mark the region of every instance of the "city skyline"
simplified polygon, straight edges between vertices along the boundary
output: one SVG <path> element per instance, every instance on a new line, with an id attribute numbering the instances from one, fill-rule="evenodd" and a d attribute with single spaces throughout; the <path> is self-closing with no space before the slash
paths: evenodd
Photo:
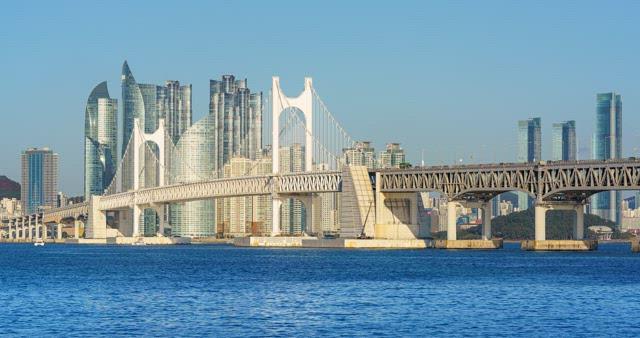
<path id="1" fill-rule="evenodd" d="M 29 22 L 51 23 L 70 14 L 46 4 L 28 11 L 21 4 L 12 4 L 2 25 L 12 25 L 15 36 L 7 37 L 10 46 L 2 69 L 16 80 L 0 94 L 7 104 L 2 116 L 12 124 L 22 125 L 36 119 L 42 122 L 33 126 L 33 134 L 26 143 L 17 130 L 8 130 L 9 138 L 0 155 L 16 161 L 1 161 L 0 172 L 14 179 L 19 179 L 18 154 L 26 148 L 49 146 L 60 154 L 60 188 L 70 195 L 80 195 L 83 188 L 79 177 L 83 168 L 82 117 L 87 93 L 100 81 L 107 79 L 112 93 L 118 93 L 119 67 L 125 58 L 134 66 L 136 77 L 147 83 L 162 83 L 169 78 L 192 84 L 194 122 L 208 112 L 208 81 L 225 73 L 251 79 L 253 90 L 266 92 L 272 74 L 282 74 L 285 93 L 297 93 L 301 88 L 295 80 L 305 75 L 313 76 L 319 92 L 331 100 L 328 105 L 343 118 L 342 123 L 359 139 L 370 139 L 377 150 L 390 142 L 401 142 L 410 162 L 419 164 L 423 152 L 426 164 L 452 163 L 455 157 L 474 162 L 514 161 L 516 132 L 512 127 L 514 121 L 533 115 L 542 117 L 542 158 L 551 159 L 551 123 L 576 119 L 579 159 L 591 157 L 591 138 L 595 130 L 593 99 L 596 93 L 614 91 L 624 95 L 626 112 L 623 124 L 636 125 L 640 119 L 634 112 L 640 109 L 637 80 L 638 68 L 629 56 L 636 54 L 637 46 L 624 42 L 639 31 L 629 10 L 610 20 L 616 25 L 591 26 L 593 20 L 601 20 L 593 3 L 556 5 L 554 13 L 545 13 L 545 4 L 524 4 L 526 11 L 507 3 L 502 10 L 513 12 L 513 18 L 503 18 L 478 5 L 414 4 L 390 9 L 373 7 L 362 9 L 347 4 L 336 14 L 338 19 L 353 18 L 358 24 L 347 29 L 339 19 L 334 27 L 309 28 L 308 20 L 315 22 L 329 12 L 320 7 L 314 8 L 319 18 L 294 18 L 286 23 L 295 28 L 292 33 L 284 22 L 276 23 L 271 33 L 255 35 L 256 25 L 238 28 L 238 41 L 229 41 L 229 48 L 244 53 L 217 53 L 203 42 L 186 49 L 169 50 L 167 55 L 158 54 L 159 38 L 150 36 L 146 39 L 122 39 L 122 28 L 92 28 L 91 36 L 104 35 L 103 43 L 71 55 L 71 50 L 52 54 L 47 52 L 60 44 L 67 46 L 84 42 L 82 32 L 71 32 L 72 27 L 85 20 L 103 22 L 112 11 L 128 17 L 140 11 L 135 4 L 129 12 L 117 5 L 98 14 L 53 26 L 48 34 L 65 37 L 42 41 L 43 28 L 19 29 Z M 165 37 L 176 40 L 188 32 L 199 38 L 209 29 L 196 19 Z M 298 55 L 292 43 L 260 54 L 265 45 L 287 40 L 291 37 L 308 37 L 308 42 Z M 627 131 L 623 136 L 623 157 L 637 153 L 640 136 Z M 161 17 L 185 18 L 192 13 L 178 9 L 170 13 L 161 6 L 152 10 Z M 384 96 L 377 96 L 374 78 L 380 77 L 404 86 L 387 86 Z M 604 51 L 594 42 L 603 37 L 612 38 L 619 48 Z M 456 10 L 458 15 L 448 21 L 426 13 Z M 376 27 L 373 23 L 387 14 L 398 26 Z M 246 11 L 252 17 L 273 13 L 258 5 Z M 438 144 L 452 135 L 458 135 L 448 150 L 439 149 Z M 323 43 L 345 47 L 331 48 L 335 55 L 321 54 Z M 536 15 L 546 15 L 550 27 L 539 27 Z M 43 100 L 28 100 L 28 93 L 42 92 Z M 505 135 L 492 135 L 485 132 L 497 128 L 504 131 Z M 251 48 L 240 42 L 244 39 L 260 43 Z M 56 138 L 47 137 L 53 129 L 64 132 Z M 464 38 L 468 45 L 458 45 L 466 33 L 477 39 Z M 88 11 L 84 6 L 75 6 L 74 13 Z M 596 66 L 611 59 L 606 70 Z M 493 46 L 478 51 L 479 44 Z M 479 19 L 478 12 L 493 20 Z M 349 47 L 353 41 L 360 41 L 356 48 Z M 230 10 L 239 5 L 223 4 Z M 525 44 L 518 36 L 528 37 Z M 363 9 L 365 15 L 353 15 Z M 472 32 L 470 25 L 481 28 Z M 78 57 L 87 63 L 78 64 Z M 484 142 L 474 142 L 481 136 Z"/>

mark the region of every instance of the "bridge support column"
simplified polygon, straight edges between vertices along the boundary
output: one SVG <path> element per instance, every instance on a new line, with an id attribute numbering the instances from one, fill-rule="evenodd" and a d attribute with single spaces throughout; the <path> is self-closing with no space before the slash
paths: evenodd
<path id="1" fill-rule="evenodd" d="M 584 239 L 584 205 L 580 204 L 578 204 L 575 209 L 576 211 L 576 220 L 574 237 L 576 240 L 580 240 Z"/>
<path id="2" fill-rule="evenodd" d="M 41 239 L 41 236 L 40 225 L 38 221 L 38 214 L 36 214 L 35 217 L 34 221 L 35 225 L 35 238 L 37 239 Z"/>
<path id="3" fill-rule="evenodd" d="M 281 230 L 280 227 L 280 211 L 282 203 L 282 200 L 278 197 L 273 195 L 272 200 L 272 229 L 271 236 L 276 236 L 280 235 Z"/>
<path id="4" fill-rule="evenodd" d="M 19 233 L 17 237 L 21 239 L 24 239 L 25 234 L 24 229 L 24 219 L 22 218 L 21 217 L 20 222 Z"/>
<path id="5" fill-rule="evenodd" d="M 138 205 L 134 205 L 133 208 L 133 217 L 132 221 L 133 225 L 132 237 L 139 237 L 140 235 L 140 223 L 141 219 L 144 209 Z"/>
<path id="6" fill-rule="evenodd" d="M 78 219 L 74 219 L 74 237 L 75 239 L 79 239 L 80 238 L 79 234 L 80 222 Z"/>
<path id="7" fill-rule="evenodd" d="M 546 240 L 546 214 L 548 207 L 539 203 L 535 203 L 535 220 L 534 218 L 535 225 L 535 241 L 542 241 Z"/>
<path id="8" fill-rule="evenodd" d="M 31 242 L 33 239 L 33 229 L 32 216 L 28 216 L 28 238 Z"/>
<path id="9" fill-rule="evenodd" d="M 449 201 L 447 204 L 447 240 L 457 240 L 457 208 L 459 205 L 459 203 L 454 201 Z"/>
<path id="10" fill-rule="evenodd" d="M 56 226 L 56 234 L 57 232 L 56 238 L 59 240 L 63 239 L 62 238 L 62 232 L 63 224 L 61 223 L 57 223 Z"/>
<path id="11" fill-rule="evenodd" d="M 12 222 L 14 221 L 10 220 L 9 219 L 8 226 L 8 238 L 11 239 L 13 238 L 12 231 Z"/>
<path id="12" fill-rule="evenodd" d="M 492 207 L 491 203 L 487 202 L 486 202 L 482 204 L 482 212 L 483 210 L 482 219 L 483 223 L 482 230 L 482 239 L 485 240 L 490 240 L 492 237 L 491 223 L 492 213 Z"/>
<path id="13" fill-rule="evenodd" d="M 48 238 L 47 229 L 47 224 L 43 222 L 42 225 L 42 239 L 44 240 Z"/>
<path id="14" fill-rule="evenodd" d="M 101 210 L 99 205 L 101 196 L 94 195 L 90 197 L 88 208 L 88 213 L 87 222 L 86 233 L 85 237 L 92 239 L 106 239 L 106 212 Z"/>

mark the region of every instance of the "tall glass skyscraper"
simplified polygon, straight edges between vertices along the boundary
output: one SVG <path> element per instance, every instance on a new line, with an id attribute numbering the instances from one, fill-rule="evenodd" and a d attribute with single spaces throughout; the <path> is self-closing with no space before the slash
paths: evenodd
<path id="1" fill-rule="evenodd" d="M 613 92 L 609 93 L 605 93 L 597 94 L 596 99 L 597 103 L 596 112 L 596 127 L 593 139 L 593 158 L 599 160 L 612 159 L 621 158 L 622 132 L 622 103 L 621 96 Z M 610 191 L 597 194 L 592 198 L 591 205 L 591 211 L 592 213 L 615 222 L 620 223 L 621 207 L 621 193 L 616 191 Z"/>
<path id="2" fill-rule="evenodd" d="M 552 160 L 564 160 L 562 161 L 576 160 L 576 154 L 577 150 L 576 145 L 576 140 L 575 121 L 571 120 L 560 123 L 554 123 L 553 126 L 552 151 Z"/>
<path id="3" fill-rule="evenodd" d="M 102 82 L 95 87 L 89 96 L 85 111 L 85 140 L 84 173 L 84 191 L 85 199 L 87 199 L 92 195 L 102 195 L 104 191 L 110 184 L 115 174 L 117 167 L 117 149 L 118 145 L 117 136 L 117 118 L 118 112 L 116 99 L 110 99 L 106 82 Z"/>
<path id="4" fill-rule="evenodd" d="M 158 86 L 154 84 L 145 84 L 137 83 L 126 61 L 125 60 L 122 70 L 123 126 L 123 188 L 127 190 L 133 188 L 133 159 L 131 155 L 124 157 L 126 149 L 132 134 L 134 125 L 134 119 L 138 118 L 145 133 L 152 133 L 156 131 L 159 125 L 159 120 L 164 117 L 169 139 L 174 144 L 178 141 L 182 133 L 191 126 L 192 117 L 191 100 L 191 85 L 180 86 L 179 81 L 166 81 L 166 86 Z M 155 162 L 158 157 L 158 147 L 154 144 L 148 144 L 143 151 L 144 156 L 139 159 L 144 170 L 140 175 L 139 181 L 141 187 L 153 187 L 158 185 L 159 175 L 165 175 L 165 181 L 169 180 L 167 176 L 171 171 L 171 153 L 172 146 L 166 146 L 165 163 L 159 164 Z M 149 209 L 144 211 L 144 235 L 152 235 L 156 234 L 157 224 L 155 211 Z M 164 169 L 163 173 L 159 168 Z"/>
<path id="5" fill-rule="evenodd" d="M 541 160 L 541 119 L 538 117 L 518 121 L 518 147 L 517 162 L 536 162 Z M 530 205 L 530 198 L 527 193 L 522 192 L 518 192 L 518 206 L 520 211 L 528 209 Z"/>
<path id="6" fill-rule="evenodd" d="M 22 209 L 24 213 L 36 213 L 40 207 L 49 208 L 55 208 L 57 204 L 58 180 L 58 155 L 47 148 L 40 149 L 32 148 L 23 152 L 21 156 L 22 171 L 21 192 Z"/>
<path id="7" fill-rule="evenodd" d="M 215 126 L 213 116 L 209 115 L 196 123 L 184 132 L 178 141 L 172 155 L 173 157 L 171 161 L 174 165 L 171 168 L 172 183 L 184 183 L 212 179 L 214 174 L 215 159 L 211 156 L 214 150 L 214 132 Z M 214 236 L 216 232 L 215 223 L 214 200 L 191 201 L 183 204 L 171 205 L 170 210 L 170 223 L 172 227 L 172 234 L 187 237 L 203 237 Z"/>

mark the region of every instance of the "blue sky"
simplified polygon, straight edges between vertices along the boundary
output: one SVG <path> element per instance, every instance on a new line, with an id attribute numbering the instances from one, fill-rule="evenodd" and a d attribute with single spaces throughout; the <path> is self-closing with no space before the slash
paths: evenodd
<path id="1" fill-rule="evenodd" d="M 30 146 L 49 146 L 61 155 L 61 190 L 73 195 L 82 193 L 83 117 L 87 96 L 95 84 L 107 79 L 112 97 L 120 98 L 120 71 L 123 60 L 127 59 L 139 83 L 161 83 L 170 78 L 193 84 L 194 118 L 202 117 L 208 110 L 208 80 L 229 73 L 248 78 L 251 89 L 268 91 L 271 75 L 279 75 L 285 91 L 293 97 L 302 88 L 304 76 L 312 76 L 317 91 L 346 129 L 356 138 L 372 140 L 378 148 L 391 141 L 401 142 L 411 161 L 418 162 L 424 149 L 426 163 L 448 163 L 463 156 L 468 161 L 515 161 L 516 120 L 540 115 L 543 125 L 543 157 L 551 156 L 551 123 L 576 119 L 581 159 L 590 155 L 590 143 L 595 121 L 595 93 L 615 90 L 623 95 L 623 154 L 639 153 L 640 92 L 639 71 L 640 2 L 540 1 L 533 2 L 487 1 L 397 1 L 391 2 L 347 1 L 173 1 L 60 1 L 52 2 L 17 1 L 4 4 L 0 16 L 0 75 L 0 107 L 2 142 L 0 149 L 0 173 L 19 180 L 19 152 Z"/>

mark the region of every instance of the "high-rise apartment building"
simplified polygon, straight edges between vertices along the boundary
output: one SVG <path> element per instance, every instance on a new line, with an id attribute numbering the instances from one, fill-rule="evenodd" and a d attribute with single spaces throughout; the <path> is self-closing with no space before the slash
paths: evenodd
<path id="1" fill-rule="evenodd" d="M 258 158 L 262 149 L 262 112 L 263 108 L 262 93 L 252 93 L 247 85 L 247 80 L 238 80 L 232 75 L 223 75 L 221 80 L 210 80 L 210 95 L 209 114 L 214 119 L 215 127 L 214 133 L 215 147 L 214 151 L 211 155 L 215 162 L 215 172 L 218 177 L 224 177 L 234 171 L 234 175 L 242 175 L 236 170 L 229 169 L 225 174 L 225 166 L 230 163 L 232 158 L 254 161 Z M 242 209 L 247 207 L 245 203 L 236 204 L 240 199 L 218 199 L 216 202 L 218 230 L 222 230 L 226 233 L 231 231 L 230 224 L 230 215 L 244 215 Z M 246 227 L 238 225 L 237 221 L 234 226 L 234 231 L 241 229 L 246 232 Z M 234 167 L 241 166 L 238 161 Z M 245 168 L 247 172 L 251 168 Z M 233 235 L 239 235 L 235 231 Z"/>
<path id="2" fill-rule="evenodd" d="M 91 195 L 102 195 L 104 191 L 111 183 L 115 175 L 117 169 L 118 157 L 117 151 L 118 143 L 117 117 L 118 113 L 118 104 L 116 99 L 110 99 L 106 82 L 102 82 L 93 89 L 88 99 L 85 111 L 84 174 L 84 197 L 88 200 Z"/>
<path id="3" fill-rule="evenodd" d="M 572 120 L 553 124 L 552 145 L 552 160 L 558 160 L 567 161 L 576 160 L 577 147 L 576 146 L 576 138 L 575 121 Z"/>
<path id="4" fill-rule="evenodd" d="M 541 160 L 541 118 L 530 118 L 530 119 L 518 121 L 518 145 L 517 162 L 536 162 Z M 523 192 L 518 192 L 518 206 L 521 211 L 528 209 L 531 202 L 529 195 Z"/>
<path id="5" fill-rule="evenodd" d="M 605 93 L 597 94 L 596 99 L 597 103 L 596 112 L 596 126 L 593 141 L 593 159 L 601 160 L 621 158 L 622 152 L 621 148 L 622 144 L 622 100 L 620 95 L 613 92 L 609 93 Z M 610 220 L 614 222 L 620 222 L 621 204 L 621 193 L 618 191 L 609 191 L 599 193 L 593 196 L 591 203 L 591 213 Z"/>
<path id="6" fill-rule="evenodd" d="M 282 234 L 298 235 L 307 231 L 306 220 L 306 212 L 301 201 L 296 199 L 289 199 L 282 202 L 280 218 Z M 298 143 L 295 143 L 288 147 L 282 147 L 279 149 L 280 153 L 280 173 L 286 173 L 303 172 L 305 168 L 305 147 Z"/>
<path id="7" fill-rule="evenodd" d="M 21 192 L 22 210 L 26 213 L 32 213 L 37 212 L 39 208 L 55 208 L 57 203 L 58 181 L 58 154 L 47 148 L 38 149 L 32 148 L 23 152 L 21 156 L 22 170 Z"/>
<path id="8" fill-rule="evenodd" d="M 362 142 L 357 142 L 353 148 L 347 148 L 343 150 L 343 164 L 348 165 L 365 166 L 370 169 L 376 169 L 376 157 L 375 150 L 372 145 L 370 141 L 360 141 Z"/>
<path id="9" fill-rule="evenodd" d="M 386 145 L 386 150 L 381 152 L 380 152 L 378 160 L 379 160 L 379 168 L 399 168 L 401 163 L 405 163 L 406 160 L 404 150 L 400 147 L 400 143 L 390 143 Z"/>
<path id="10" fill-rule="evenodd" d="M 247 80 L 236 80 L 233 75 L 224 75 L 221 80 L 210 80 L 210 114 L 214 119 L 216 127 L 215 133 L 216 147 L 215 151 L 212 155 L 216 160 L 216 170 L 221 177 L 224 173 L 224 166 L 234 157 L 242 157 L 252 160 L 256 159 L 262 148 L 262 93 L 252 93 L 247 86 Z"/>

